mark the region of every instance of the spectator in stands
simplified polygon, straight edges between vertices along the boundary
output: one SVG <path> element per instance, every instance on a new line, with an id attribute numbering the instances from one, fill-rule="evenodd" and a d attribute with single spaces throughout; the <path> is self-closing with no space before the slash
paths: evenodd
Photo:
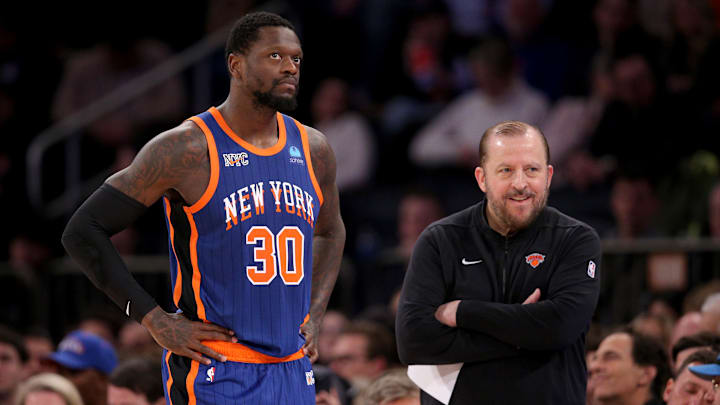
<path id="1" fill-rule="evenodd" d="M 672 347 L 671 352 L 671 364 L 673 367 L 677 367 L 683 364 L 688 357 L 694 353 L 701 350 L 710 350 L 716 352 L 720 352 L 720 336 L 707 332 L 701 332 L 696 334 L 680 338 Z M 675 374 L 679 373 L 679 369 L 674 369 Z"/>
<path id="2" fill-rule="evenodd" d="M 401 288 L 413 246 L 421 233 L 426 227 L 443 216 L 444 210 L 438 196 L 427 190 L 419 188 L 409 188 L 402 196 L 397 208 L 397 244 L 391 248 L 381 251 L 377 260 L 373 262 L 369 268 L 358 275 L 365 295 L 363 302 L 366 307 L 375 306 L 387 307 L 393 295 Z"/>
<path id="3" fill-rule="evenodd" d="M 23 335 L 23 339 L 28 355 L 28 360 L 25 369 L 25 377 L 29 377 L 40 373 L 46 371 L 42 366 L 42 360 L 51 354 L 55 349 L 54 344 L 49 334 L 46 330 L 39 328 L 34 328 Z"/>
<path id="4" fill-rule="evenodd" d="M 32 377 L 19 386 L 18 392 L 15 398 L 14 405 L 91 405 L 94 403 L 87 403 L 83 401 L 76 387 L 67 379 L 59 375 L 50 373 L 43 373 Z"/>
<path id="5" fill-rule="evenodd" d="M 375 323 L 366 321 L 355 321 L 342 331 L 334 347 L 330 367 L 337 374 L 351 383 L 354 395 L 356 394 L 386 370 L 397 363 L 397 353 L 394 338 L 385 327 Z"/>
<path id="6" fill-rule="evenodd" d="M 337 375 L 328 367 L 315 363 L 313 366 L 313 376 L 315 380 L 316 400 L 316 405 L 350 405 L 351 401 L 349 394 L 350 386 L 348 382 Z"/>
<path id="7" fill-rule="evenodd" d="M 420 405 L 420 389 L 407 377 L 407 368 L 389 370 L 373 381 L 360 395 L 354 405 Z"/>
<path id="8" fill-rule="evenodd" d="M 602 404 L 621 403 L 627 405 L 641 405 L 660 404 L 663 390 L 670 373 L 667 356 L 664 349 L 660 343 L 651 338 L 631 332 L 619 332 L 607 336 L 602 342 L 590 363 L 590 383 L 594 388 L 592 401 L 596 404 Z"/>
<path id="9" fill-rule="evenodd" d="M 19 384 L 25 376 L 24 367 L 28 359 L 27 351 L 21 336 L 14 331 L 3 326 L 0 326 L 0 405 L 11 405 L 12 401 Z"/>
<path id="10" fill-rule="evenodd" d="M 701 311 L 702 321 L 701 321 L 703 330 L 720 335 L 720 293 L 716 293 L 707 297 L 703 304 Z"/>
<path id="11" fill-rule="evenodd" d="M 711 381 L 704 380 L 693 374 L 688 367 L 693 366 L 700 365 L 713 362 L 717 356 L 716 352 L 705 350 L 701 350 L 694 353 L 681 363 L 679 368 L 672 378 L 668 379 L 665 389 L 663 393 L 663 398 L 667 405 L 705 404 L 712 405 L 715 399 L 715 395 Z"/>
<path id="12" fill-rule="evenodd" d="M 57 351 L 52 353 L 48 358 L 49 365 L 55 365 L 57 373 L 69 379 L 77 388 L 86 404 L 106 405 L 109 376 L 117 364 L 117 360 L 114 348 L 107 342 L 98 336 L 82 331 L 77 330 L 68 334 L 60 343 Z"/>
<path id="13" fill-rule="evenodd" d="M 612 190 L 611 199 L 612 212 L 615 218 L 615 229 L 610 236 L 621 238 L 637 238 L 659 236 L 660 232 L 656 229 L 654 221 L 659 210 L 660 203 L 656 195 L 655 190 L 649 179 L 641 176 L 632 176 L 622 175 L 615 180 Z"/>
<path id="14" fill-rule="evenodd" d="M 329 78 L 321 82 L 318 86 L 313 97 L 311 105 L 314 127 L 322 132 L 327 138 L 330 145 L 335 153 L 337 162 L 343 162 L 338 167 L 336 182 L 340 192 L 360 188 L 367 185 L 373 174 L 376 161 L 376 147 L 373 133 L 367 120 L 360 114 L 351 110 L 349 105 L 350 97 L 350 90 L 348 84 L 341 79 Z"/>
<path id="15" fill-rule="evenodd" d="M 318 347 L 319 357 L 318 362 L 321 364 L 328 365 L 332 357 L 333 349 L 338 339 L 338 338 L 349 322 L 347 317 L 341 312 L 334 310 L 328 310 L 323 318 L 318 339 Z"/>
<path id="16" fill-rule="evenodd" d="M 110 376 L 107 394 L 107 405 L 125 405 L 129 404 L 138 405 L 161 405 L 165 403 L 160 363 L 150 359 L 140 357 L 135 357 L 124 361 L 117 366 Z"/>
<path id="17" fill-rule="evenodd" d="M 702 317 L 700 312 L 692 311 L 684 314 L 676 321 L 671 334 L 669 345 L 672 348 L 681 338 L 694 335 L 701 331 L 701 323 Z"/>
<path id="18" fill-rule="evenodd" d="M 654 338 L 660 342 L 664 347 L 668 347 L 673 325 L 673 319 L 663 315 L 658 315 L 644 312 L 639 314 L 631 321 L 630 325 L 631 329 L 637 333 Z"/>
<path id="19" fill-rule="evenodd" d="M 140 324 L 132 320 L 125 322 L 120 329 L 118 339 L 118 356 L 122 358 L 141 355 L 146 357 L 160 360 L 162 356 L 162 349 L 155 341 L 147 330 Z"/>
<path id="20" fill-rule="evenodd" d="M 114 347 L 115 346 L 121 323 L 117 310 L 113 307 L 108 307 L 101 308 L 94 308 L 83 313 L 79 322 L 75 329 L 84 331 L 97 336 L 109 343 Z"/>
<path id="21" fill-rule="evenodd" d="M 417 134 L 410 147 L 410 156 L 414 163 L 422 167 L 455 166 L 477 166 L 477 138 L 480 131 L 504 120 L 517 120 L 536 125 L 541 124 L 548 110 L 548 101 L 544 95 L 533 89 L 519 76 L 515 59 L 507 42 L 497 39 L 491 39 L 484 42 L 471 52 L 469 57 L 477 89 L 456 99 Z"/>

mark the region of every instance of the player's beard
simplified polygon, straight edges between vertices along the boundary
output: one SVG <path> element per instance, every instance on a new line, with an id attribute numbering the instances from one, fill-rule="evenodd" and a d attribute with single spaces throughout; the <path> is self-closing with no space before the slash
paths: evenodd
<path id="1" fill-rule="evenodd" d="M 522 192 L 510 192 L 500 197 L 494 195 L 493 191 L 488 187 L 486 193 L 488 209 L 491 210 L 495 220 L 499 222 L 501 226 L 506 227 L 509 235 L 527 227 L 532 224 L 546 206 L 549 193 L 549 189 L 546 183 L 545 189 L 539 194 L 535 193 L 528 189 Z M 532 201 L 530 212 L 523 216 L 515 215 L 508 206 L 508 199 L 513 197 L 529 197 Z"/>
<path id="2" fill-rule="evenodd" d="M 296 90 L 292 96 L 287 97 L 283 97 L 272 94 L 278 84 L 279 85 L 279 80 L 273 80 L 271 88 L 266 92 L 264 92 L 257 90 L 253 92 L 254 100 L 254 104 L 257 106 L 267 107 L 279 111 L 294 111 L 297 107 L 297 96 L 299 89 L 299 82 L 296 86 Z"/>

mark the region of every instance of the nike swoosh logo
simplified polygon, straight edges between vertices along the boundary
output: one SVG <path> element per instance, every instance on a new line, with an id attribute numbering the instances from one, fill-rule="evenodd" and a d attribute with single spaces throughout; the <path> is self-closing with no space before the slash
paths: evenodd
<path id="1" fill-rule="evenodd" d="M 125 312 L 127 316 L 130 316 L 130 305 L 131 301 L 128 300 L 126 307 L 126 308 Z"/>
<path id="2" fill-rule="evenodd" d="M 469 261 L 465 258 L 462 259 L 462 264 L 465 265 L 471 265 L 481 263 L 483 262 L 483 260 Z"/>

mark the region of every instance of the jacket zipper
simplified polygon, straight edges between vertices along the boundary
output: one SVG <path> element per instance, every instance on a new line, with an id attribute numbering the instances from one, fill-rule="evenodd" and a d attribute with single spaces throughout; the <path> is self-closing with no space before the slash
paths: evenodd
<path id="1" fill-rule="evenodd" d="M 508 240 L 506 236 L 505 241 L 504 258 L 503 262 L 502 277 L 502 290 L 503 302 L 507 302 L 506 295 L 506 279 L 508 255 Z"/>

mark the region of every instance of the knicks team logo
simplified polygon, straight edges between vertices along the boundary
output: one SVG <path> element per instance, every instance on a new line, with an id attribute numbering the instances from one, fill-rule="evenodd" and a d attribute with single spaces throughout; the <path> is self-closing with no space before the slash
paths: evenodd
<path id="1" fill-rule="evenodd" d="M 525 259 L 526 263 L 530 265 L 534 269 L 538 267 L 541 263 L 543 263 L 545 259 L 545 255 L 543 255 L 539 253 L 533 253 L 525 257 Z"/>
<path id="2" fill-rule="evenodd" d="M 215 372 L 215 367 L 211 367 L 211 368 L 207 370 L 207 376 L 206 381 L 211 382 L 211 383 L 214 382 Z"/>
<path id="3" fill-rule="evenodd" d="M 588 264 L 587 273 L 590 278 L 595 278 L 596 266 L 597 265 L 593 262 L 595 261 L 590 260 Z"/>
<path id="4" fill-rule="evenodd" d="M 306 380 L 306 382 L 308 386 L 316 384 L 315 383 L 315 378 L 314 380 L 313 370 L 312 370 L 305 372 Z"/>
<path id="5" fill-rule="evenodd" d="M 248 155 L 245 151 L 240 153 L 235 153 L 223 154 L 224 164 L 225 162 L 225 167 L 233 167 L 231 166 L 237 167 L 246 166 L 249 164 Z"/>
<path id="6" fill-rule="evenodd" d="M 294 163 L 303 165 L 304 164 L 304 160 L 302 159 L 302 155 L 299 149 L 295 146 L 291 146 L 289 149 L 290 159 L 289 158 L 290 163 Z"/>

